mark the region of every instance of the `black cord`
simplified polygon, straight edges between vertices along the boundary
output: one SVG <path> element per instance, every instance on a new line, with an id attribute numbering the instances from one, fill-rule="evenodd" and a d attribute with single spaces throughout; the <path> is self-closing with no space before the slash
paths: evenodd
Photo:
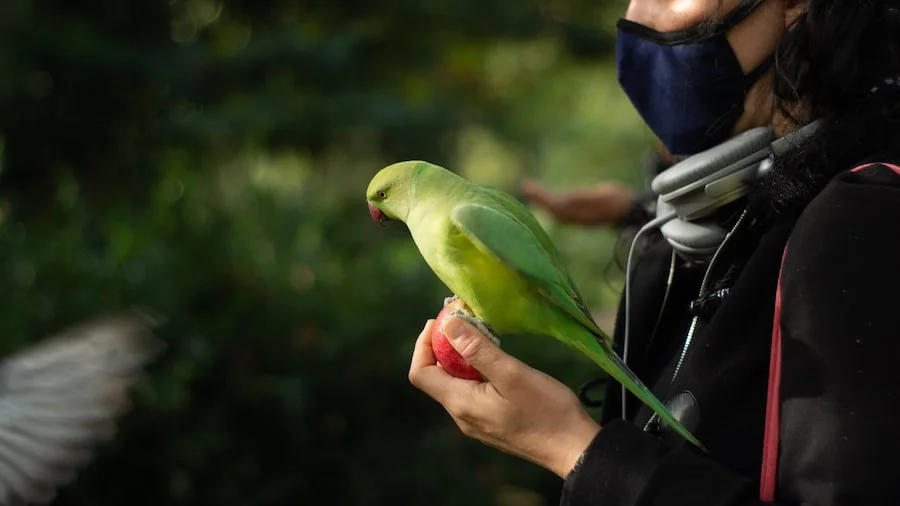
<path id="1" fill-rule="evenodd" d="M 608 377 L 600 377 L 586 382 L 579 387 L 578 396 L 579 400 L 587 407 L 597 408 L 603 406 L 603 400 L 589 398 L 589 391 L 605 385 L 608 381 Z"/>
<path id="2" fill-rule="evenodd" d="M 754 220 L 743 233 L 733 239 L 733 249 L 739 252 L 721 278 L 702 296 L 690 302 L 689 309 L 693 315 L 704 321 L 709 321 L 730 293 L 732 287 L 745 266 L 750 255 L 754 249 L 762 230 L 760 223 Z"/>

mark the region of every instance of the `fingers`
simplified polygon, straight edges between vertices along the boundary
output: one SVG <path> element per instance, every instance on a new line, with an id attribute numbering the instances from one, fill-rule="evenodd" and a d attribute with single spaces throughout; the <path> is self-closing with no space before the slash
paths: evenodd
<path id="1" fill-rule="evenodd" d="M 437 362 L 432 350 L 431 339 L 432 328 L 435 323 L 435 319 L 429 319 L 426 323 L 416 340 L 410 368 L 410 375 L 415 370 L 419 370 L 426 367 L 435 366 Z"/>
<path id="2" fill-rule="evenodd" d="M 416 341 L 408 377 L 411 384 L 418 388 L 445 406 L 450 402 L 455 391 L 459 390 L 459 382 L 465 381 L 454 377 L 441 368 L 438 364 L 432 350 L 431 339 L 431 332 L 436 320 L 430 319 L 426 324 Z"/>
<path id="3" fill-rule="evenodd" d="M 503 390 L 503 385 L 512 382 L 515 374 L 524 367 L 523 363 L 504 352 L 476 328 L 460 318 L 450 316 L 443 321 L 443 330 L 454 349 L 462 355 L 470 365 L 480 372 L 487 380 L 495 385 L 498 390 Z"/>

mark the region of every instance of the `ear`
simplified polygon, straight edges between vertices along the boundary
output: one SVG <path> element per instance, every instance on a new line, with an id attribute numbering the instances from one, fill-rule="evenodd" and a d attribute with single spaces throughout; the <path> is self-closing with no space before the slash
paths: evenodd
<path id="1" fill-rule="evenodd" d="M 787 0 L 786 4 L 787 4 L 784 12 L 785 16 L 785 27 L 790 27 L 796 22 L 799 17 L 807 12 L 808 6 L 808 0 Z"/>

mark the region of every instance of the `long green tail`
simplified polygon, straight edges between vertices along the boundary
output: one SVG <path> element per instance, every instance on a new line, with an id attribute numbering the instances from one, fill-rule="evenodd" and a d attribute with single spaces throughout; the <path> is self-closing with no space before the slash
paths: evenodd
<path id="1" fill-rule="evenodd" d="M 703 450 L 708 451 L 672 414 L 669 410 L 643 383 L 612 349 L 597 340 L 591 334 L 590 338 L 569 343 L 587 355 L 605 371 L 616 380 L 622 384 L 640 400 L 651 408 L 658 416 L 683 437 Z M 584 329 L 585 334 L 589 333 Z"/>

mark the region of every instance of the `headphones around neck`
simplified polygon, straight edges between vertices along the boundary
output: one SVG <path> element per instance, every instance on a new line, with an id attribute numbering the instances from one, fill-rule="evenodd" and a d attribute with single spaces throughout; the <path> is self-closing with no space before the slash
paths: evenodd
<path id="1" fill-rule="evenodd" d="M 715 220 L 716 211 L 746 195 L 749 191 L 753 182 L 773 167 L 775 157 L 791 149 L 814 132 L 819 124 L 818 120 L 778 139 L 769 127 L 758 127 L 742 133 L 708 150 L 692 156 L 668 168 L 654 178 L 650 187 L 657 196 L 657 215 L 662 223 L 660 231 L 670 245 L 679 253 L 690 256 L 711 255 L 723 240 L 728 231 Z"/>
<path id="2" fill-rule="evenodd" d="M 747 195 L 753 182 L 773 168 L 775 158 L 789 151 L 815 131 L 821 122 L 815 121 L 781 138 L 777 138 L 769 127 L 757 127 L 736 136 L 708 150 L 689 157 L 658 174 L 651 183 L 651 189 L 657 196 L 656 217 L 640 229 L 633 238 L 626 262 L 623 352 L 622 358 L 627 364 L 630 338 L 630 303 L 631 269 L 634 251 L 639 236 L 651 229 L 659 227 L 662 234 L 675 251 L 683 256 L 696 259 L 712 256 L 730 233 L 716 221 L 715 212 Z M 626 388 L 622 386 L 622 417 L 626 417 Z"/>

